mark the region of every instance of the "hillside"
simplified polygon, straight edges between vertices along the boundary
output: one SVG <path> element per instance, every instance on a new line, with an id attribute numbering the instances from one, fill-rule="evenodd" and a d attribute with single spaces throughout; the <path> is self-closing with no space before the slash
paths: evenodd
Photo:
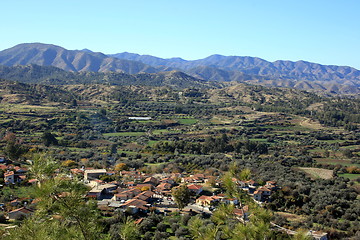
<path id="1" fill-rule="evenodd" d="M 130 74 L 118 72 L 70 72 L 51 66 L 25 65 L 27 66 L 18 65 L 13 67 L 0 66 L 0 78 L 10 80 L 26 83 L 44 84 L 53 85 L 85 84 L 99 84 L 122 85 L 156 86 L 167 86 L 178 89 L 193 87 L 198 88 L 210 88 L 219 87 L 221 84 L 206 81 L 193 77 L 181 72 L 176 71 L 153 73 L 146 73 Z"/>
<path id="2" fill-rule="evenodd" d="M 69 103 L 76 98 L 71 92 L 57 88 L 49 86 L 36 84 L 28 84 L 16 82 L 5 80 L 0 79 L 0 102 L 3 103 L 24 104 L 39 105 L 49 103 Z"/>

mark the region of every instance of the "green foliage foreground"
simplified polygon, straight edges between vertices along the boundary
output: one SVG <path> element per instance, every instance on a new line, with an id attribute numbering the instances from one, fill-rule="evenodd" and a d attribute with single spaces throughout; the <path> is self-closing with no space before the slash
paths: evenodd
<path id="1" fill-rule="evenodd" d="M 87 189 L 82 183 L 71 181 L 66 179 L 60 175 L 54 177 L 52 170 L 57 166 L 52 160 L 43 155 L 34 158 L 31 170 L 34 176 L 39 178 L 39 183 L 35 188 L 34 193 L 37 203 L 36 210 L 34 214 L 22 222 L 20 226 L 11 230 L 4 238 L 5 240 L 10 239 L 26 239 L 30 240 L 49 239 L 82 239 L 86 240 L 99 239 L 103 239 L 101 236 L 102 228 L 99 223 L 100 216 L 95 202 L 86 202 L 84 196 Z"/>

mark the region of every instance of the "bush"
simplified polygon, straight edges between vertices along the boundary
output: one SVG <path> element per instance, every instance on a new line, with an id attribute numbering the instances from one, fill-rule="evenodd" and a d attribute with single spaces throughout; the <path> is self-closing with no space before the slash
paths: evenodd
<path id="1" fill-rule="evenodd" d="M 157 230 L 162 232 L 166 232 L 166 230 L 168 226 L 169 225 L 164 224 L 166 223 L 161 222 L 159 224 L 158 222 L 156 229 L 157 227 Z"/>
<path id="2" fill-rule="evenodd" d="M 189 230 L 188 229 L 183 227 L 179 227 L 175 232 L 175 235 L 176 237 L 185 236 L 189 234 Z"/>
<path id="3" fill-rule="evenodd" d="M 6 223 L 6 218 L 4 213 L 2 212 L 0 212 L 0 223 Z"/>

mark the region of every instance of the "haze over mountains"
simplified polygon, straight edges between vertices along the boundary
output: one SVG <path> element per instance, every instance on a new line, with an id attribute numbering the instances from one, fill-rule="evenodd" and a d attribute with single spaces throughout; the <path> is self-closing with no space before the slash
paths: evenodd
<path id="1" fill-rule="evenodd" d="M 164 59 L 147 55 L 141 55 L 130 53 L 122 53 L 106 55 L 102 53 L 93 52 L 87 49 L 81 50 L 67 50 L 61 47 L 49 44 L 35 43 L 25 43 L 0 52 L 0 65 L 9 66 L 25 65 L 34 64 L 42 66 L 53 66 L 67 71 L 78 72 L 116 72 L 130 74 L 148 73 L 153 78 L 159 78 L 153 76 L 169 76 L 170 73 L 164 74 L 159 72 L 173 71 L 171 79 L 174 82 L 180 74 L 182 79 L 187 79 L 187 87 L 192 80 L 202 83 L 203 81 L 224 82 L 244 82 L 252 84 L 259 84 L 267 86 L 272 86 L 296 88 L 306 90 L 314 90 L 345 94 L 356 94 L 360 93 L 360 71 L 354 68 L 345 66 L 324 65 L 303 61 L 291 62 L 293 61 L 281 61 L 269 62 L 260 58 L 254 57 L 248 57 L 213 55 L 203 59 L 189 61 L 179 58 Z M 174 70 L 184 72 L 182 75 L 178 72 L 174 75 Z M 0 73 L 0 78 L 4 75 Z"/>

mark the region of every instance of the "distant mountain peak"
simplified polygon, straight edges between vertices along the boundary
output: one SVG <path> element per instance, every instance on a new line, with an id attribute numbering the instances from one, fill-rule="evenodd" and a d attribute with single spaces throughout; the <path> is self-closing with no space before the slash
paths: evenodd
<path id="1" fill-rule="evenodd" d="M 90 53 L 94 53 L 94 52 L 86 48 L 83 49 L 79 51 Z"/>

